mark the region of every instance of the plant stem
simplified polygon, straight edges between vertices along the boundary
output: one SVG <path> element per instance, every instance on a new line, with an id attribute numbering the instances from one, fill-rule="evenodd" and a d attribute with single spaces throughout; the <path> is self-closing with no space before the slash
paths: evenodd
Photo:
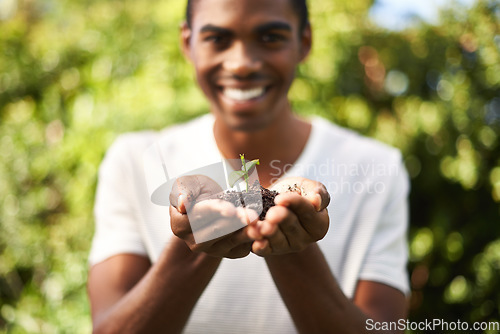
<path id="1" fill-rule="evenodd" d="M 244 156 L 244 154 L 240 154 L 240 158 L 242 163 L 243 173 L 244 171 L 244 177 L 246 185 L 246 190 L 247 194 L 249 190 L 249 183 L 248 185 L 249 180 L 248 176 L 248 172 L 246 168 L 246 164 Z"/>

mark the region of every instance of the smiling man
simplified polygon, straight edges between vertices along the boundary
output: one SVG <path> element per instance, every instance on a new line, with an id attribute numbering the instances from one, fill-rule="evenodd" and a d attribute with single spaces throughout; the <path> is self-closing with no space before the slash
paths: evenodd
<path id="1" fill-rule="evenodd" d="M 110 149 L 101 167 L 95 208 L 96 231 L 90 256 L 91 267 L 88 285 L 95 333 L 172 333 L 184 331 L 188 333 L 359 333 L 367 331 L 367 321 L 388 322 L 405 318 L 408 287 L 406 268 L 406 245 L 408 180 L 398 151 L 338 127 L 320 118 L 305 120 L 294 115 L 287 96 L 297 65 L 307 57 L 311 47 L 311 33 L 305 0 L 197 0 L 188 2 L 187 19 L 181 30 L 182 50 L 194 67 L 198 83 L 210 103 L 210 115 L 155 133 L 135 133 L 121 136 Z M 210 182 L 198 176 L 185 179 L 170 196 L 172 206 L 163 209 L 150 202 L 142 164 L 142 152 L 154 142 L 160 142 L 163 154 L 173 171 L 189 171 L 225 158 L 237 159 L 242 152 L 250 159 L 260 158 L 259 175 L 260 183 L 282 191 L 263 221 L 256 222 L 227 203 L 205 202 L 203 214 L 218 219 L 239 218 L 246 226 L 225 236 L 199 244 L 195 242 L 186 210 L 190 204 L 184 194 L 188 191 L 193 197 L 210 195 Z"/>
<path id="2" fill-rule="evenodd" d="M 218 2 L 216 6 L 212 2 L 196 1 L 195 10 L 189 25 L 183 28 L 184 51 L 195 67 L 199 84 L 211 104 L 212 112 L 218 117 L 232 130 L 261 130 L 267 127 L 284 121 L 291 116 L 291 112 L 287 94 L 293 80 L 295 67 L 309 53 L 311 38 L 309 27 L 304 27 L 301 32 L 297 13 L 291 8 L 283 8 L 284 3 L 280 1 L 274 2 L 259 1 L 251 3 L 236 4 L 229 2 Z"/>

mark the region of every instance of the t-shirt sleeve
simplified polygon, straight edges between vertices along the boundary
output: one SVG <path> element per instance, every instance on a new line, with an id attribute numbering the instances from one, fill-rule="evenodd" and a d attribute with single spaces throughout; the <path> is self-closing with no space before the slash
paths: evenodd
<path id="1" fill-rule="evenodd" d="M 147 255 L 146 249 L 140 231 L 137 211 L 135 203 L 131 169 L 130 156 L 126 137 L 122 136 L 115 141 L 108 151 L 99 169 L 97 189 L 94 208 L 95 230 L 89 257 L 89 265 L 94 265 L 115 255 L 122 254 L 130 254 Z"/>
<path id="2" fill-rule="evenodd" d="M 408 226 L 408 202 L 409 184 L 408 175 L 402 161 L 396 175 L 390 185 L 389 193 L 371 242 L 367 250 L 366 256 L 361 269 L 359 277 L 362 280 L 368 280 L 383 283 L 396 288 L 401 291 L 406 295 L 409 294 L 409 287 L 407 267 L 408 255 L 407 230 Z"/>

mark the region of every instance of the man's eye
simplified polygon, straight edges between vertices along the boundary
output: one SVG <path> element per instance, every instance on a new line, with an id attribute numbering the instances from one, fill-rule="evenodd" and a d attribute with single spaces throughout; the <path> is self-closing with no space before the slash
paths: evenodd
<path id="1" fill-rule="evenodd" d="M 227 36 L 213 35 L 212 35 L 204 38 L 204 41 L 213 43 L 218 44 L 222 44 L 226 42 L 227 42 Z"/>
<path id="2" fill-rule="evenodd" d="M 262 41 L 266 43 L 271 43 L 280 42 L 285 40 L 285 37 L 279 34 L 275 34 L 269 33 L 271 34 L 264 34 L 262 37 Z"/>

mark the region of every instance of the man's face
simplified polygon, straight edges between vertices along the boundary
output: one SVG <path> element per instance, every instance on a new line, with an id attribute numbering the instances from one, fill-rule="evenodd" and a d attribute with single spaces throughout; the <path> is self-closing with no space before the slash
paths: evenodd
<path id="1" fill-rule="evenodd" d="M 308 26 L 299 36 L 299 17 L 288 0 L 198 0 L 193 5 L 191 30 L 184 25 L 182 32 L 184 52 L 194 65 L 198 82 L 211 104 L 211 111 L 225 122 L 228 127 L 234 130 L 250 131 L 263 129 L 289 110 L 287 94 L 293 80 L 296 65 L 304 59 L 310 48 L 310 30 Z"/>

